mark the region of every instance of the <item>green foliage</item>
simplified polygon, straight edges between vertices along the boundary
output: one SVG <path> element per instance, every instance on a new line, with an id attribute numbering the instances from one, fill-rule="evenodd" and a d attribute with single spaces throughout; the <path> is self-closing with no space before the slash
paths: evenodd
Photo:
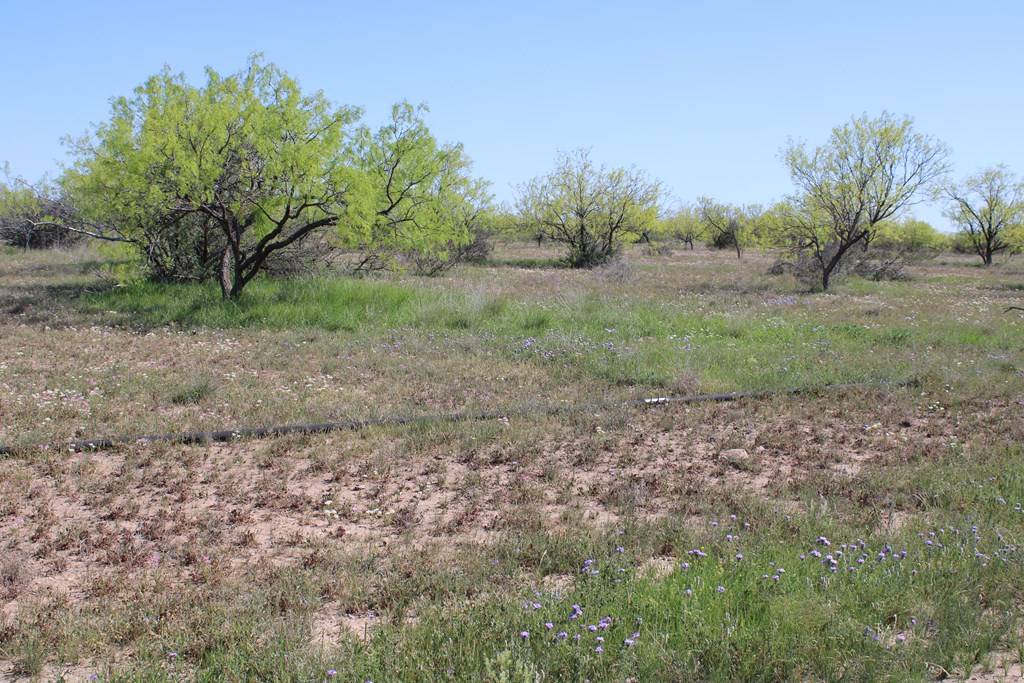
<path id="1" fill-rule="evenodd" d="M 637 169 L 596 167 L 590 159 L 588 150 L 561 152 L 557 158 L 554 171 L 549 175 L 536 178 L 518 187 L 517 208 L 523 223 L 539 236 L 565 245 L 570 249 L 565 261 L 572 267 L 590 268 L 609 261 L 623 244 L 638 239 L 657 219 L 662 189 L 660 184 Z"/>
<path id="2" fill-rule="evenodd" d="M 774 214 L 759 204 L 752 204 L 741 206 L 719 203 L 708 197 L 700 196 L 691 215 L 700 227 L 697 231 L 706 239 L 708 246 L 717 249 L 735 249 L 738 258 L 742 258 L 743 249 L 753 246 L 770 246 Z"/>
<path id="3" fill-rule="evenodd" d="M 347 236 L 346 245 L 362 249 L 366 254 L 356 266 L 362 270 L 390 266 L 396 254 L 408 254 L 420 269 L 432 273 L 454 265 L 464 246 L 472 243 L 482 229 L 483 217 L 491 202 L 486 181 L 470 177 L 472 164 L 460 144 L 440 145 L 428 129 L 421 115 L 429 111 L 423 104 L 415 107 L 406 101 L 393 106 L 391 121 L 372 135 L 366 130 L 362 131 L 357 152 L 357 164 L 371 181 L 373 219 L 368 234 L 356 229 Z"/>
<path id="4" fill-rule="evenodd" d="M 799 192 L 788 204 L 781 220 L 793 250 L 810 256 L 816 264 L 822 288 L 827 290 L 833 274 L 853 247 L 868 243 L 874 238 L 878 224 L 897 215 L 947 172 L 948 149 L 933 138 L 914 132 L 910 118 L 899 119 L 884 112 L 880 117 L 872 119 L 864 115 L 834 129 L 828 143 L 809 151 L 804 143 L 791 142 L 781 155 Z"/>
<path id="5" fill-rule="evenodd" d="M 150 275 L 156 266 L 147 266 L 145 255 L 135 244 L 118 241 L 101 241 L 96 245 L 97 253 L 103 258 L 97 272 L 105 279 L 119 286 L 123 286 L 140 283 Z M 175 278 L 165 277 L 170 280 Z"/>
<path id="6" fill-rule="evenodd" d="M 746 204 L 741 207 L 739 219 L 743 226 L 741 233 L 741 239 L 745 247 L 760 246 L 764 240 L 764 236 L 766 232 L 770 215 L 767 209 L 762 204 Z"/>
<path id="7" fill-rule="evenodd" d="M 959 230 L 949 236 L 950 249 L 953 253 L 960 254 L 974 254 L 974 246 L 968 235 Z"/>
<path id="8" fill-rule="evenodd" d="M 12 175 L 9 165 L 5 164 L 3 170 L 4 179 L 0 186 L 0 243 L 27 249 L 50 247 L 73 241 L 77 235 L 69 232 L 62 223 L 67 213 L 63 204 L 56 196 L 56 189 L 45 179 L 34 187 L 22 179 Z"/>
<path id="9" fill-rule="evenodd" d="M 484 667 L 485 679 L 490 683 L 540 683 L 544 678 L 542 673 L 537 671 L 536 667 L 529 661 L 518 658 L 509 650 L 503 650 L 484 660 Z"/>
<path id="10" fill-rule="evenodd" d="M 1006 230 L 1005 237 L 1006 242 L 1009 246 L 1010 251 L 1015 254 L 1024 253 L 1024 222 L 1011 226 Z"/>
<path id="11" fill-rule="evenodd" d="M 928 223 L 917 219 L 912 216 L 908 216 L 903 221 L 884 221 L 877 225 L 873 245 L 877 247 L 900 249 L 910 254 L 919 254 L 939 252 L 950 248 L 950 240 L 948 236 L 938 231 Z"/>
<path id="12" fill-rule="evenodd" d="M 710 247 L 721 249 L 735 248 L 738 258 L 742 256 L 742 249 L 746 242 L 746 234 L 748 230 L 741 207 L 730 204 L 721 204 L 708 197 L 702 196 L 697 199 L 697 215 L 703 227 L 703 233 L 707 239 Z"/>
<path id="13" fill-rule="evenodd" d="M 503 202 L 486 213 L 484 218 L 487 231 L 494 235 L 514 239 L 531 236 L 523 230 L 522 224 L 514 209 Z"/>
<path id="14" fill-rule="evenodd" d="M 695 209 L 687 204 L 676 208 L 657 221 L 651 230 L 651 234 L 654 239 L 668 240 L 674 239 L 693 250 L 696 241 L 700 240 L 704 233 L 704 227 L 698 218 Z"/>
<path id="15" fill-rule="evenodd" d="M 63 180 L 65 190 L 77 199 L 84 214 L 98 225 L 97 236 L 134 245 L 154 273 L 173 278 L 202 279 L 209 270 L 218 270 L 223 296 L 235 298 L 276 252 L 290 248 L 318 230 L 339 225 L 342 214 L 347 235 L 369 233 L 367 216 L 370 210 L 365 178 L 352 164 L 353 127 L 361 112 L 356 108 L 332 105 L 321 92 L 304 96 L 296 80 L 254 55 L 245 69 L 224 78 L 209 68 L 205 87 L 195 87 L 167 68 L 136 89 L 133 96 L 113 99 L 111 118 L 90 135 L 69 142 L 76 163 Z"/>
<path id="16" fill-rule="evenodd" d="M 1024 183 L 1004 165 L 997 165 L 965 178 L 961 182 L 948 184 L 939 194 L 948 200 L 946 215 L 959 229 L 959 233 L 974 253 L 981 257 L 986 266 L 991 265 L 994 257 L 998 252 L 1020 250 L 1024 245 Z"/>

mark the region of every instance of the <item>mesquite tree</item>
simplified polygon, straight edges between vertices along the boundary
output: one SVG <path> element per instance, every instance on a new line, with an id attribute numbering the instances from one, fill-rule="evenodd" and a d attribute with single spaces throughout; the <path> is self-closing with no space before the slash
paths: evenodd
<path id="1" fill-rule="evenodd" d="M 114 98 L 111 118 L 86 137 L 70 142 L 75 161 L 63 183 L 95 227 L 82 231 L 99 238 L 131 243 L 148 263 L 195 257 L 195 248 L 214 247 L 222 296 L 235 299 L 274 254 L 292 247 L 316 231 L 342 225 L 349 231 L 368 230 L 370 209 L 365 174 L 353 165 L 354 127 L 361 113 L 357 108 L 333 105 L 321 92 L 303 95 L 296 80 L 255 55 L 241 72 L 225 77 L 208 68 L 205 87 L 191 86 L 183 76 L 166 69 L 135 90 L 132 97 Z"/>
<path id="2" fill-rule="evenodd" d="M 609 260 L 624 242 L 640 237 L 645 229 L 658 219 L 661 184 L 635 168 L 608 169 L 594 165 L 587 150 L 559 153 L 554 171 L 549 175 L 536 178 L 518 187 L 517 209 L 523 222 L 534 227 L 538 235 L 569 246 L 568 264 L 573 267 L 591 268 Z"/>
<path id="3" fill-rule="evenodd" d="M 475 240 L 478 217 L 490 207 L 492 199 L 485 181 L 471 176 L 472 163 L 461 144 L 442 144 L 429 132 L 422 115 L 429 111 L 425 105 L 414 106 L 406 101 L 393 106 L 391 119 L 373 134 L 363 128 L 357 148 L 357 164 L 370 181 L 372 218 L 369 232 L 355 232 L 357 242 L 351 245 L 363 252 L 357 268 L 366 269 L 388 266 L 395 254 L 404 254 L 428 272 L 436 272 L 453 265 L 462 249 Z"/>
<path id="4" fill-rule="evenodd" d="M 5 164 L 0 185 L 0 243 L 25 249 L 54 247 L 72 240 L 78 236 L 66 229 L 65 224 L 75 218 L 54 187 L 45 179 L 34 186 L 11 174 L 9 166 Z"/>
<path id="5" fill-rule="evenodd" d="M 833 275 L 851 248 L 868 246 L 873 238 L 878 224 L 898 214 L 913 203 L 937 180 L 947 173 L 948 149 L 933 138 L 914 132 L 911 120 L 884 113 L 874 120 L 864 115 L 834 129 L 828 143 L 809 151 L 803 143 L 792 143 L 781 153 L 799 193 L 790 202 L 792 210 L 785 219 L 785 229 L 797 252 L 811 255 L 818 266 L 823 290 L 828 290 Z"/>
<path id="6" fill-rule="evenodd" d="M 998 165 L 965 178 L 961 182 L 947 184 L 940 193 L 948 202 L 946 216 L 956 225 L 986 266 L 992 266 L 994 255 L 1014 246 L 1011 238 L 1024 227 L 1024 184 L 1004 165 Z"/>
<path id="7" fill-rule="evenodd" d="M 746 227 L 742 209 L 731 204 L 721 204 L 706 196 L 700 196 L 697 201 L 696 213 L 705 234 L 711 237 L 712 243 L 716 246 L 726 247 L 730 246 L 734 248 L 738 258 L 742 258 L 742 250 L 746 242 L 745 237 Z"/>

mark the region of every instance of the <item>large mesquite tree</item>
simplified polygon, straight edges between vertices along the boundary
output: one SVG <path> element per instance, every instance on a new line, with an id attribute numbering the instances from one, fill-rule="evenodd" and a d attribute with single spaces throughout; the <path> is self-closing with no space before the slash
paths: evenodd
<path id="1" fill-rule="evenodd" d="M 353 162 L 360 109 L 332 104 L 321 92 L 304 95 L 295 80 L 255 55 L 244 70 L 224 78 L 209 68 L 205 87 L 190 86 L 183 76 L 166 69 L 135 90 L 133 96 L 114 99 L 111 119 L 97 128 L 93 134 L 71 142 L 75 162 L 64 178 L 65 188 L 91 220 L 88 235 L 133 244 L 148 263 L 158 259 L 173 270 L 176 259 L 195 259 L 198 252 L 213 259 L 224 298 L 235 298 L 275 253 L 291 248 L 315 232 L 342 225 L 347 232 L 370 231 L 373 207 L 366 174 Z"/>
<path id="2" fill-rule="evenodd" d="M 947 172 L 948 149 L 934 138 L 915 132 L 909 118 L 898 118 L 884 112 L 878 119 L 862 116 L 834 129 L 827 143 L 812 150 L 801 143 L 792 143 L 781 155 L 799 192 L 789 204 L 790 211 L 784 218 L 784 228 L 797 251 L 811 256 L 817 264 L 823 290 L 828 290 L 833 275 L 851 248 L 866 246 L 874 238 L 878 224 L 893 217 L 922 197 L 929 188 Z"/>

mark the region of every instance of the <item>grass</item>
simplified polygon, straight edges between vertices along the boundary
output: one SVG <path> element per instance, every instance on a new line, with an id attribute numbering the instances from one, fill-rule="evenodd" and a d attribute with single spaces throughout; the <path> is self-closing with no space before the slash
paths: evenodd
<path id="1" fill-rule="evenodd" d="M 957 263 L 914 265 L 909 282 L 841 281 L 830 294 L 810 294 L 792 280 L 762 276 L 771 258 L 710 253 L 629 254 L 629 266 L 611 274 L 536 267 L 557 254 L 511 244 L 490 265 L 459 267 L 443 278 L 259 280 L 235 304 L 220 301 L 215 288 L 145 284 L 111 290 L 92 278 L 91 251 L 0 254 L 0 327 L 7 342 L 0 358 L 0 440 L 27 449 L 0 462 L 0 672 L 24 679 L 136 681 L 191 680 L 327 681 L 926 680 L 1006 672 L 1021 660 L 1024 517 L 1024 377 L 1021 317 L 1001 311 L 1019 298 L 1020 262 L 984 270 Z M 921 384 L 713 405 L 668 405 L 646 410 L 592 409 L 462 424 L 435 423 L 214 445 L 129 444 L 106 452 L 72 454 L 28 446 L 77 438 L 476 409 L 591 405 L 599 400 L 910 377 Z"/>
<path id="2" fill-rule="evenodd" d="M 151 329 L 170 324 L 178 328 L 300 330 L 343 333 L 335 337 L 410 345 L 439 340 L 489 355 L 496 353 L 553 362 L 557 374 L 583 375 L 613 385 L 632 385 L 653 389 L 670 387 L 684 370 L 700 374 L 708 390 L 739 389 L 771 389 L 836 382 L 902 379 L 914 371 L 904 350 L 952 343 L 957 347 L 1014 348 L 1013 325 L 1002 325 L 986 330 L 968 323 L 887 327 L 834 320 L 835 313 L 823 316 L 793 296 L 769 297 L 760 310 L 711 312 L 680 309 L 674 302 L 617 297 L 618 292 L 557 292 L 543 299 L 514 298 L 508 293 L 438 292 L 421 285 L 342 278 L 309 280 L 261 280 L 250 287 L 240 301 L 223 301 L 212 287 L 146 283 L 83 297 L 79 306 L 87 313 L 116 312 L 119 319 Z"/>

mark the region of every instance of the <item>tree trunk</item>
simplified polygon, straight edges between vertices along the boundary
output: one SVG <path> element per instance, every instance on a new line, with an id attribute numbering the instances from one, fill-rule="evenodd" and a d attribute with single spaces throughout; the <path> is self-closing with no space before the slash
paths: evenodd
<path id="1" fill-rule="evenodd" d="M 231 245 L 227 244 L 222 255 L 220 269 L 220 283 L 223 299 L 232 299 L 237 297 L 238 293 L 235 283 L 234 270 L 233 266 L 234 260 Z"/>
<path id="2" fill-rule="evenodd" d="M 841 246 L 836 254 L 826 262 L 825 258 L 819 257 L 819 261 L 822 266 L 822 283 L 823 291 L 828 291 L 832 274 L 839 264 L 845 251 Z"/>

